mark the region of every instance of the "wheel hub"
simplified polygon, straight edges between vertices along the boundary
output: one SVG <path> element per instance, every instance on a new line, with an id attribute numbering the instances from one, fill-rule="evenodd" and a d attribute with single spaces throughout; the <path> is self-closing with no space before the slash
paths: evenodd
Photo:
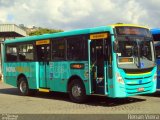
<path id="1" fill-rule="evenodd" d="M 78 86 L 74 86 L 72 89 L 72 93 L 74 97 L 78 97 L 81 96 L 81 88 Z"/>
<path id="2" fill-rule="evenodd" d="M 20 84 L 20 91 L 23 93 L 25 93 L 27 89 L 27 85 L 26 82 L 22 81 Z"/>

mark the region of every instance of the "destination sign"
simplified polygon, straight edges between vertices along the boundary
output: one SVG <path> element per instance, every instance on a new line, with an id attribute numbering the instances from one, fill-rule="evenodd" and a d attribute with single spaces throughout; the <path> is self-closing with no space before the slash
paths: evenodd
<path id="1" fill-rule="evenodd" d="M 136 27 L 126 27 L 122 26 L 124 27 L 116 27 L 116 31 L 117 35 L 137 35 L 150 37 L 151 35 L 148 29 L 144 28 Z"/>
<path id="2" fill-rule="evenodd" d="M 133 63 L 133 58 L 129 58 L 125 57 L 123 58 L 119 58 L 119 63 Z"/>
<path id="3" fill-rule="evenodd" d="M 50 40 L 39 40 L 41 41 L 36 41 L 36 45 L 41 45 L 50 44 Z"/>
<path id="4" fill-rule="evenodd" d="M 99 33 L 97 34 L 91 34 L 90 37 L 91 40 L 103 39 L 108 38 L 108 33 Z"/>

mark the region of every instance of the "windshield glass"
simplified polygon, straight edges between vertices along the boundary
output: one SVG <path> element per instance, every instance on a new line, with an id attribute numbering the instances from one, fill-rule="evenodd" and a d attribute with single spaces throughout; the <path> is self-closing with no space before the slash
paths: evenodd
<path id="1" fill-rule="evenodd" d="M 118 39 L 117 37 L 118 44 L 119 50 L 118 48 L 117 57 L 117 61 L 118 65 L 120 68 L 129 69 L 145 68 L 149 68 L 154 66 L 155 64 L 154 54 L 153 41 L 152 42 L 150 37 L 150 39 L 143 37 L 119 37 Z"/>

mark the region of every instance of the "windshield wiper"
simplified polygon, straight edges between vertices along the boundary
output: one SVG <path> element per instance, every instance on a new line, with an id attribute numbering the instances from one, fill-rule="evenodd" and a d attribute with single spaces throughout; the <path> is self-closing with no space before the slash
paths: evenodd
<path id="1" fill-rule="evenodd" d="M 139 41 L 136 40 L 135 43 L 136 41 L 136 47 L 134 47 L 135 51 L 137 48 L 137 51 L 135 55 L 135 57 L 138 59 L 136 61 L 138 62 L 135 62 L 135 66 L 136 64 L 137 68 L 140 68 L 141 67 L 140 58 L 140 47 L 139 49 L 140 45 L 139 47 Z"/>

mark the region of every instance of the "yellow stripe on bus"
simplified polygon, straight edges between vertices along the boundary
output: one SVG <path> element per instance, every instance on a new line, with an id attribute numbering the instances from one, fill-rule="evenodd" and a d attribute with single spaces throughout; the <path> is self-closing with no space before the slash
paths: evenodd
<path id="1" fill-rule="evenodd" d="M 144 73 L 134 74 L 126 74 L 129 76 L 142 75 L 152 74 L 150 73 L 152 72 L 148 72 Z"/>
<path id="2" fill-rule="evenodd" d="M 122 27 L 120 26 L 125 27 L 125 26 L 128 27 L 132 27 L 130 26 L 134 27 L 137 27 L 149 29 L 147 26 L 142 26 L 134 24 L 112 24 L 108 26 L 112 26 L 113 28 L 116 27 Z"/>

